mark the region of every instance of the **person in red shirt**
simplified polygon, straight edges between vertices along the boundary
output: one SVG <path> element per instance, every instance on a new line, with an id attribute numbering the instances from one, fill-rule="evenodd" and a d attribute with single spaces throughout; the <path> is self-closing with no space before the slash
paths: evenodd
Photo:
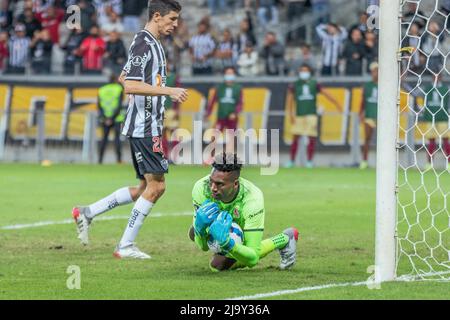
<path id="1" fill-rule="evenodd" d="M 42 28 L 48 30 L 51 39 L 54 44 L 59 44 L 59 26 L 64 19 L 65 15 L 63 9 L 58 9 L 53 6 L 49 6 L 44 12 L 38 13 L 36 15 L 37 20 L 41 23 Z"/>
<path id="2" fill-rule="evenodd" d="M 78 55 L 82 57 L 82 74 L 101 74 L 103 67 L 103 56 L 106 50 L 106 44 L 104 40 L 99 36 L 99 30 L 98 26 L 93 25 L 90 30 L 90 34 L 87 38 L 83 40 L 79 49 L 78 50 Z"/>
<path id="3" fill-rule="evenodd" d="M 0 31 L 0 74 L 4 71 L 5 67 L 5 61 L 8 56 L 9 52 L 8 51 L 8 34 L 6 31 L 2 31 L 1 33 Z"/>

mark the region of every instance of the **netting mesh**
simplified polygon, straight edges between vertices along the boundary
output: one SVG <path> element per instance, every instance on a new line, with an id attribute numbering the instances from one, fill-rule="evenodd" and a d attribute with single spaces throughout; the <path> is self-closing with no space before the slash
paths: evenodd
<path id="1" fill-rule="evenodd" d="M 399 111 L 398 163 L 399 167 L 398 176 L 397 268 L 397 276 L 405 278 L 413 277 L 423 279 L 450 280 L 450 168 L 449 163 L 450 149 L 449 110 L 450 94 L 449 90 L 450 60 L 450 21 L 449 17 L 450 1 L 426 0 L 401 0 L 401 46 L 400 55 L 401 59 L 400 84 L 401 89 Z"/>

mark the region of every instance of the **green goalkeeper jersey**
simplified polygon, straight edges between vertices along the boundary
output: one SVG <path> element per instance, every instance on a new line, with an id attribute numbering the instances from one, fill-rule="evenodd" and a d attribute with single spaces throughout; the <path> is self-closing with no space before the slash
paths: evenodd
<path id="1" fill-rule="evenodd" d="M 265 215 L 263 194 L 261 190 L 249 181 L 241 177 L 239 179 L 239 192 L 235 199 L 229 203 L 224 203 L 214 199 L 211 195 L 209 180 L 209 175 L 195 182 L 192 192 L 193 203 L 196 210 L 202 203 L 208 199 L 217 203 L 221 211 L 223 210 L 229 212 L 233 218 L 233 221 L 237 223 L 242 229 L 244 232 L 244 243 L 245 241 L 245 232 L 254 231 L 264 231 L 264 221 Z"/>

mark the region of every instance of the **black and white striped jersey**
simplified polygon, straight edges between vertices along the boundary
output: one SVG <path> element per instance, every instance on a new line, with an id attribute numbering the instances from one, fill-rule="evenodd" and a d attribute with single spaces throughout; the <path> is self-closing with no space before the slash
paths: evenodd
<path id="1" fill-rule="evenodd" d="M 9 65 L 15 67 L 25 67 L 28 60 L 29 54 L 30 39 L 27 37 L 19 37 L 13 36 L 9 41 Z"/>
<path id="2" fill-rule="evenodd" d="M 151 33 L 146 30 L 141 30 L 135 37 L 130 47 L 128 60 L 123 70 L 126 73 L 125 80 L 129 80 L 142 81 L 153 86 L 165 86 L 166 82 L 166 60 L 164 50 L 160 42 Z M 122 132 L 123 135 L 134 138 L 142 138 L 162 135 L 164 111 L 165 96 L 144 96 L 132 94 L 129 97 L 129 103 L 126 118 Z"/>

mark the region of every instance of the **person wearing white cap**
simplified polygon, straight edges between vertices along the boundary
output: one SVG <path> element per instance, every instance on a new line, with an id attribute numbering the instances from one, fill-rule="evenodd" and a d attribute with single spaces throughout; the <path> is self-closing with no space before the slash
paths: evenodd
<path id="1" fill-rule="evenodd" d="M 9 40 L 8 48 L 9 46 L 9 60 L 7 73 L 16 74 L 24 74 L 26 65 L 28 60 L 30 43 L 30 39 L 26 35 L 26 30 L 25 25 L 21 24 L 17 24 L 14 29 L 16 34 Z"/>

